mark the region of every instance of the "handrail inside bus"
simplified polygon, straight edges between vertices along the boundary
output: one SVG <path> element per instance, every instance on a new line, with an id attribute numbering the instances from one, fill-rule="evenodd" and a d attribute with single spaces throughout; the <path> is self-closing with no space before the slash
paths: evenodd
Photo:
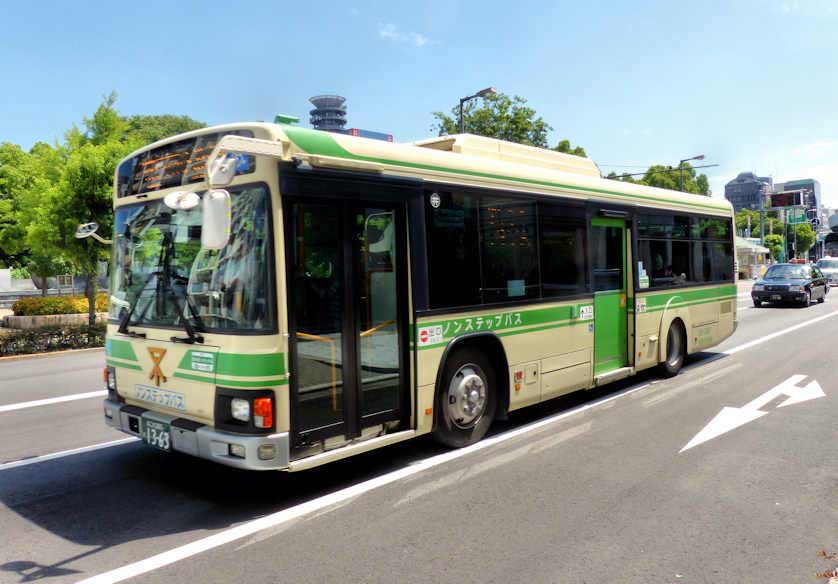
<path id="1" fill-rule="evenodd" d="M 332 403 L 333 411 L 337 412 L 337 380 L 336 369 L 337 347 L 335 339 L 323 336 L 316 335 L 298 331 L 296 333 L 296 337 L 308 340 L 328 343 L 330 347 L 331 355 L 332 398 Z"/>
<path id="2" fill-rule="evenodd" d="M 360 337 L 366 337 L 372 334 L 377 331 L 387 327 L 396 323 L 396 320 L 390 320 L 384 322 L 369 329 L 360 333 Z"/>

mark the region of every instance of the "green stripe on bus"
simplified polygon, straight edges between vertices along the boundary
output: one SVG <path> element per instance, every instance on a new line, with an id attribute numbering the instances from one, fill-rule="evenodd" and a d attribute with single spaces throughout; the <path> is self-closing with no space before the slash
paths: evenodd
<path id="1" fill-rule="evenodd" d="M 178 372 L 174 372 L 173 377 L 183 379 L 202 382 L 222 386 L 251 388 L 258 387 L 265 387 L 283 385 L 288 384 L 288 378 L 276 378 L 258 381 L 233 380 L 227 379 L 217 379 L 209 377 Z"/>
<path id="2" fill-rule="evenodd" d="M 295 144 L 303 150 L 309 153 L 346 159 L 370 162 L 440 172 L 446 172 L 450 173 L 496 180 L 504 180 L 526 184 L 576 190 L 589 193 L 610 195 L 639 200 L 713 210 L 720 214 L 724 214 L 727 210 L 715 205 L 692 202 L 682 202 L 657 196 L 622 193 L 605 189 L 564 184 L 555 182 L 474 171 L 390 159 L 365 156 L 353 154 L 344 148 L 328 133 L 294 126 L 282 125 L 282 129 Z"/>
<path id="3" fill-rule="evenodd" d="M 417 350 L 443 347 L 460 334 L 479 332 L 493 332 L 500 336 L 508 336 L 530 332 L 535 332 L 579 324 L 586 324 L 594 322 L 577 318 L 582 306 L 591 306 L 593 300 L 574 305 L 567 305 L 530 310 L 504 312 L 491 315 L 458 318 L 417 324 L 417 329 L 438 326 L 444 327 L 442 342 L 419 346 Z M 725 285 L 704 289 L 643 294 L 638 292 L 637 298 L 644 298 L 647 302 L 646 313 L 664 310 L 672 297 L 681 297 L 668 307 L 672 308 L 681 308 L 689 306 L 734 299 L 736 295 L 736 285 Z M 488 321 L 492 324 L 484 326 Z"/>
<path id="4" fill-rule="evenodd" d="M 115 339 L 108 338 L 106 341 L 106 355 L 108 356 L 130 361 L 138 361 L 131 342 Z"/>
<path id="5" fill-rule="evenodd" d="M 220 375 L 246 377 L 258 377 L 277 376 L 286 374 L 284 353 L 255 354 L 218 353 L 217 358 L 216 374 Z"/>
<path id="6" fill-rule="evenodd" d="M 142 371 L 142 368 L 140 366 L 132 364 L 120 362 L 113 359 L 106 359 L 106 363 L 111 366 L 118 368 L 123 368 L 138 371 Z"/>
<path id="7" fill-rule="evenodd" d="M 683 298 L 683 302 L 691 303 L 695 301 L 712 299 L 717 300 L 722 300 L 729 296 L 734 299 L 737 293 L 737 289 L 735 285 L 725 285 L 725 286 L 702 289 L 683 291 L 668 291 L 664 293 L 656 294 L 643 295 L 647 302 L 647 311 L 651 311 L 655 307 L 662 307 L 667 304 L 672 297 L 679 296 Z"/>
<path id="8" fill-rule="evenodd" d="M 238 377 L 258 377 L 279 376 L 285 374 L 285 357 L 283 353 L 258 354 L 216 353 L 195 349 L 186 351 L 178 366 L 179 369 L 207 372 L 211 369 L 219 375 Z M 194 366 L 193 363 L 199 363 L 202 367 Z"/>

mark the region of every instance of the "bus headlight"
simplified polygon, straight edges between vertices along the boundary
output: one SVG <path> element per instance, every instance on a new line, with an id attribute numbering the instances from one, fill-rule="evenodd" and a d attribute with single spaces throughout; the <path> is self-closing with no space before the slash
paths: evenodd
<path id="1" fill-rule="evenodd" d="M 115 368 L 109 366 L 104 369 L 104 378 L 105 386 L 106 390 L 110 393 L 116 392 L 117 385 L 116 380 Z"/>
<path id="2" fill-rule="evenodd" d="M 234 419 L 246 422 L 250 421 L 250 403 L 248 399 L 235 398 L 230 401 L 231 411 L 231 415 Z"/>

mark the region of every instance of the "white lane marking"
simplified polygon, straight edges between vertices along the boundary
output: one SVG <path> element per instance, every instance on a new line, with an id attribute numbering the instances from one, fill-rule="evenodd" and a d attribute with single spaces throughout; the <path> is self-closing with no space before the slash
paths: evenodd
<path id="1" fill-rule="evenodd" d="M 139 440 L 133 436 L 121 439 L 68 450 L 48 454 L 4 463 L 0 464 L 0 471 L 21 467 L 78 454 L 95 451 Z"/>
<path id="2" fill-rule="evenodd" d="M 641 404 L 645 407 L 650 407 L 658 404 L 697 386 L 705 385 L 741 367 L 742 363 L 735 363 L 710 373 L 687 382 L 670 388 L 663 388 L 661 392 L 654 394 Z"/>
<path id="3" fill-rule="evenodd" d="M 817 381 L 811 381 L 806 387 L 800 387 L 796 385 L 808 377 L 803 374 L 796 374 L 760 395 L 741 407 L 730 407 L 726 406 L 689 441 L 678 453 L 683 452 L 764 416 L 770 412 L 761 409 L 782 395 L 788 396 L 786 400 L 779 404 L 777 408 L 800 403 L 826 396 Z"/>
<path id="4" fill-rule="evenodd" d="M 483 440 L 471 446 L 430 457 L 403 468 L 311 500 L 307 502 L 242 524 L 226 530 L 119 568 L 82 580 L 77 584 L 103 584 L 120 582 L 152 571 L 190 557 L 249 536 L 264 530 L 273 528 L 311 513 L 420 473 L 449 462 L 529 433 L 535 430 L 646 388 L 650 384 L 645 384 L 628 388 L 618 393 L 568 411 Z"/>
<path id="5" fill-rule="evenodd" d="M 83 399 L 87 399 L 97 397 L 104 397 L 108 394 L 106 390 L 95 391 L 83 393 L 31 401 L 5 405 L 0 405 L 0 413 L 17 410 L 54 404 Z"/>
<path id="6" fill-rule="evenodd" d="M 810 325 L 838 315 L 838 310 L 833 312 L 808 320 L 785 329 L 759 338 L 722 352 L 725 355 L 733 355 L 739 352 L 781 336 Z"/>
<path id="7" fill-rule="evenodd" d="M 245 523 L 184 545 L 80 581 L 77 584 L 112 584 L 147 573 L 224 545 L 279 526 L 330 506 L 339 504 L 360 495 L 473 453 L 498 444 L 580 413 L 648 388 L 651 384 L 645 383 L 639 386 L 631 387 L 610 396 L 565 412 L 483 440 L 471 446 L 418 461 L 406 467 L 317 498 L 304 503 Z M 832 316 L 838 315 L 837 311 L 800 324 L 785 330 L 733 348 L 722 354 L 731 355 L 771 339 Z"/>

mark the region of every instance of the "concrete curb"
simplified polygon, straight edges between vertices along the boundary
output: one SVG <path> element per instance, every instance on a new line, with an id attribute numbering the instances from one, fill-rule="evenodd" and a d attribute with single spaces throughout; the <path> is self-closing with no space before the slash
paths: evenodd
<path id="1" fill-rule="evenodd" d="M 0 363 L 9 361 L 13 361 L 29 359 L 38 359 L 67 354 L 93 352 L 100 351 L 104 351 L 104 347 L 95 347 L 91 348 L 74 349 L 31 354 L 0 357 Z"/>

